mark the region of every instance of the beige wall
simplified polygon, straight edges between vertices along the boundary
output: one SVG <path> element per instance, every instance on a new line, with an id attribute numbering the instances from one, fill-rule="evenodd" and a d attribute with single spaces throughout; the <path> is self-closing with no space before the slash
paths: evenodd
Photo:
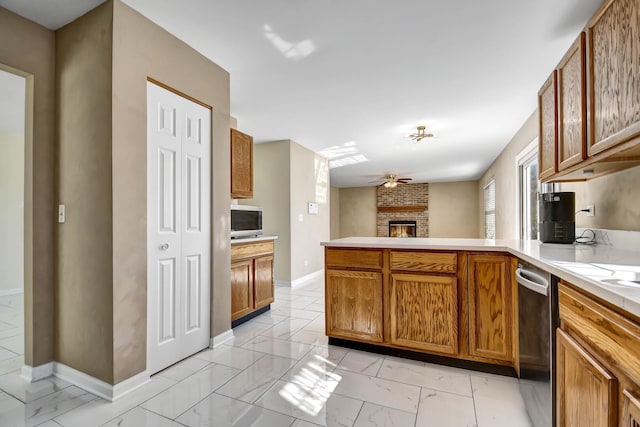
<path id="1" fill-rule="evenodd" d="M 113 381 L 112 273 L 111 114 L 111 96 L 112 6 L 107 3 L 56 32 L 56 70 L 58 141 L 58 200 L 66 206 L 67 222 L 58 226 L 57 243 L 56 351 L 55 357 L 57 361 L 107 382 Z"/>
<path id="2" fill-rule="evenodd" d="M 364 187 L 340 188 L 340 237 L 348 237 L 352 236 L 367 237 L 376 237 L 377 195 L 375 185 L 374 187 Z"/>
<path id="3" fill-rule="evenodd" d="M 24 214 L 23 210 L 24 196 L 24 134 L 5 132 L 0 129 L 0 182 L 0 236 L 0 284 L 0 292 L 12 290 L 22 291 L 24 287 Z M 17 105 L 25 104 L 23 100 L 18 100 Z"/>
<path id="4" fill-rule="evenodd" d="M 147 261 L 146 244 L 146 128 L 147 110 L 146 84 L 148 76 L 212 107 L 212 256 L 211 261 L 212 301 L 211 333 L 215 336 L 230 329 L 229 174 L 229 77 L 228 73 L 121 2 L 111 0 L 58 31 L 58 49 L 60 176 L 60 196 L 68 206 L 67 223 L 60 227 L 59 243 L 60 257 L 59 277 L 57 358 L 63 363 L 114 385 L 146 369 L 146 313 Z"/>
<path id="5" fill-rule="evenodd" d="M 291 281 L 299 279 L 309 274 L 323 269 L 324 265 L 323 249 L 319 242 L 330 240 L 329 175 L 328 160 L 292 141 L 291 147 L 290 167 L 291 173 L 291 210 L 290 214 L 291 222 Z M 308 213 L 308 202 L 318 203 L 318 214 L 313 215 Z"/>
<path id="6" fill-rule="evenodd" d="M 0 67 L 27 78 L 27 104 L 25 138 L 25 211 L 24 231 L 25 245 L 24 254 L 25 268 L 24 273 L 25 295 L 25 365 L 39 366 L 52 360 L 54 351 L 54 250 L 55 184 L 54 174 L 55 132 L 55 105 L 54 69 L 55 37 L 53 32 L 0 7 Z"/>
<path id="7" fill-rule="evenodd" d="M 340 193 L 341 189 L 336 187 L 330 187 L 330 239 L 336 239 L 340 238 Z"/>
<path id="8" fill-rule="evenodd" d="M 287 140 L 254 145 L 254 197 L 250 199 L 242 199 L 237 201 L 241 204 L 262 206 L 264 208 L 263 215 L 263 227 L 265 235 L 278 235 L 275 245 L 274 277 L 277 281 L 291 281 L 291 241 L 290 218 L 290 148 L 291 142 Z"/>
<path id="9" fill-rule="evenodd" d="M 478 222 L 474 220 L 478 204 L 478 181 L 466 181 L 462 182 L 429 183 L 429 237 L 438 238 L 479 238 Z"/>
<path id="10" fill-rule="evenodd" d="M 478 203 L 477 207 L 478 217 L 478 229 L 480 237 L 484 237 L 484 187 L 491 179 L 495 177 L 496 203 L 496 239 L 518 239 L 517 220 L 516 194 L 517 188 L 516 157 L 532 140 L 538 136 L 538 114 L 536 110 L 527 120 L 494 162 L 483 175 L 478 182 Z"/>
<path id="11" fill-rule="evenodd" d="M 576 193 L 576 210 L 582 209 L 591 204 L 595 205 L 595 217 L 588 217 L 583 213 L 576 214 L 576 226 L 582 228 L 589 228 L 640 231 L 640 166 L 630 169 L 584 182 L 566 183 L 560 185 L 561 191 L 572 191 Z"/>

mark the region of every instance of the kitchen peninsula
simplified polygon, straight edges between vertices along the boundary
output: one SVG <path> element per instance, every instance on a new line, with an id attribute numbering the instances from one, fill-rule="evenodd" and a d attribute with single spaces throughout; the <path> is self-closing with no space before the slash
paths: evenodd
<path id="1" fill-rule="evenodd" d="M 334 340 L 345 340 L 503 366 L 516 367 L 515 344 L 517 337 L 515 327 L 516 288 L 513 277 L 518 258 L 545 270 L 582 291 L 633 316 L 640 316 L 640 287 L 624 286 L 629 275 L 640 274 L 640 258 L 637 252 L 617 250 L 607 246 L 591 246 L 542 244 L 537 241 L 466 239 L 349 237 L 321 243 L 325 248 L 326 324 L 327 335 Z"/>

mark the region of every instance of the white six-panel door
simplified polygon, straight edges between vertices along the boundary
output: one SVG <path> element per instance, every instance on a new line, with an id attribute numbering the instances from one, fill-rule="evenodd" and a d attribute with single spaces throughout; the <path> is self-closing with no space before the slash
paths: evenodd
<path id="1" fill-rule="evenodd" d="M 161 370 L 209 345 L 210 329 L 210 171 L 211 111 L 152 83 L 147 82 L 147 222 L 148 257 L 147 316 L 147 369 L 150 374 Z"/>

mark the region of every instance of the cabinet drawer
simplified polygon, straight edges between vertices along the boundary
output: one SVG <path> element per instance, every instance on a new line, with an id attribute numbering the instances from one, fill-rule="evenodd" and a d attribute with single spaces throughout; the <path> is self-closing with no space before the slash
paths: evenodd
<path id="1" fill-rule="evenodd" d="M 346 249 L 342 249 L 326 248 L 325 255 L 325 262 L 327 267 L 349 267 L 357 269 L 381 269 L 383 260 L 382 251 L 378 250 Z"/>
<path id="2" fill-rule="evenodd" d="M 429 272 L 454 273 L 457 271 L 457 253 L 451 253 L 427 252 L 392 251 L 390 254 L 390 266 L 391 270 L 401 270 L 408 271 Z"/>
<path id="3" fill-rule="evenodd" d="M 579 292 L 561 282 L 558 289 L 560 318 L 564 327 L 568 326 L 572 332 L 580 336 L 599 354 L 606 360 L 609 365 L 618 369 L 628 375 L 635 381 L 640 381 L 640 360 L 638 356 L 640 352 L 640 325 L 583 295 Z"/>
<path id="4" fill-rule="evenodd" d="M 264 255 L 269 255 L 274 253 L 274 240 L 265 241 L 245 243 L 231 244 L 231 259 L 234 260 Z"/>

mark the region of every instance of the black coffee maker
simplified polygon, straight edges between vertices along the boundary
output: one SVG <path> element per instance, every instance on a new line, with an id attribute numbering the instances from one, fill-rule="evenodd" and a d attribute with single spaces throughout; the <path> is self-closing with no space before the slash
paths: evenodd
<path id="1" fill-rule="evenodd" d="M 539 227 L 540 233 L 539 238 L 542 243 L 557 243 L 572 244 L 575 240 L 575 193 L 571 192 L 556 192 L 554 193 L 546 193 L 540 194 L 539 201 L 539 206 L 540 222 Z"/>

